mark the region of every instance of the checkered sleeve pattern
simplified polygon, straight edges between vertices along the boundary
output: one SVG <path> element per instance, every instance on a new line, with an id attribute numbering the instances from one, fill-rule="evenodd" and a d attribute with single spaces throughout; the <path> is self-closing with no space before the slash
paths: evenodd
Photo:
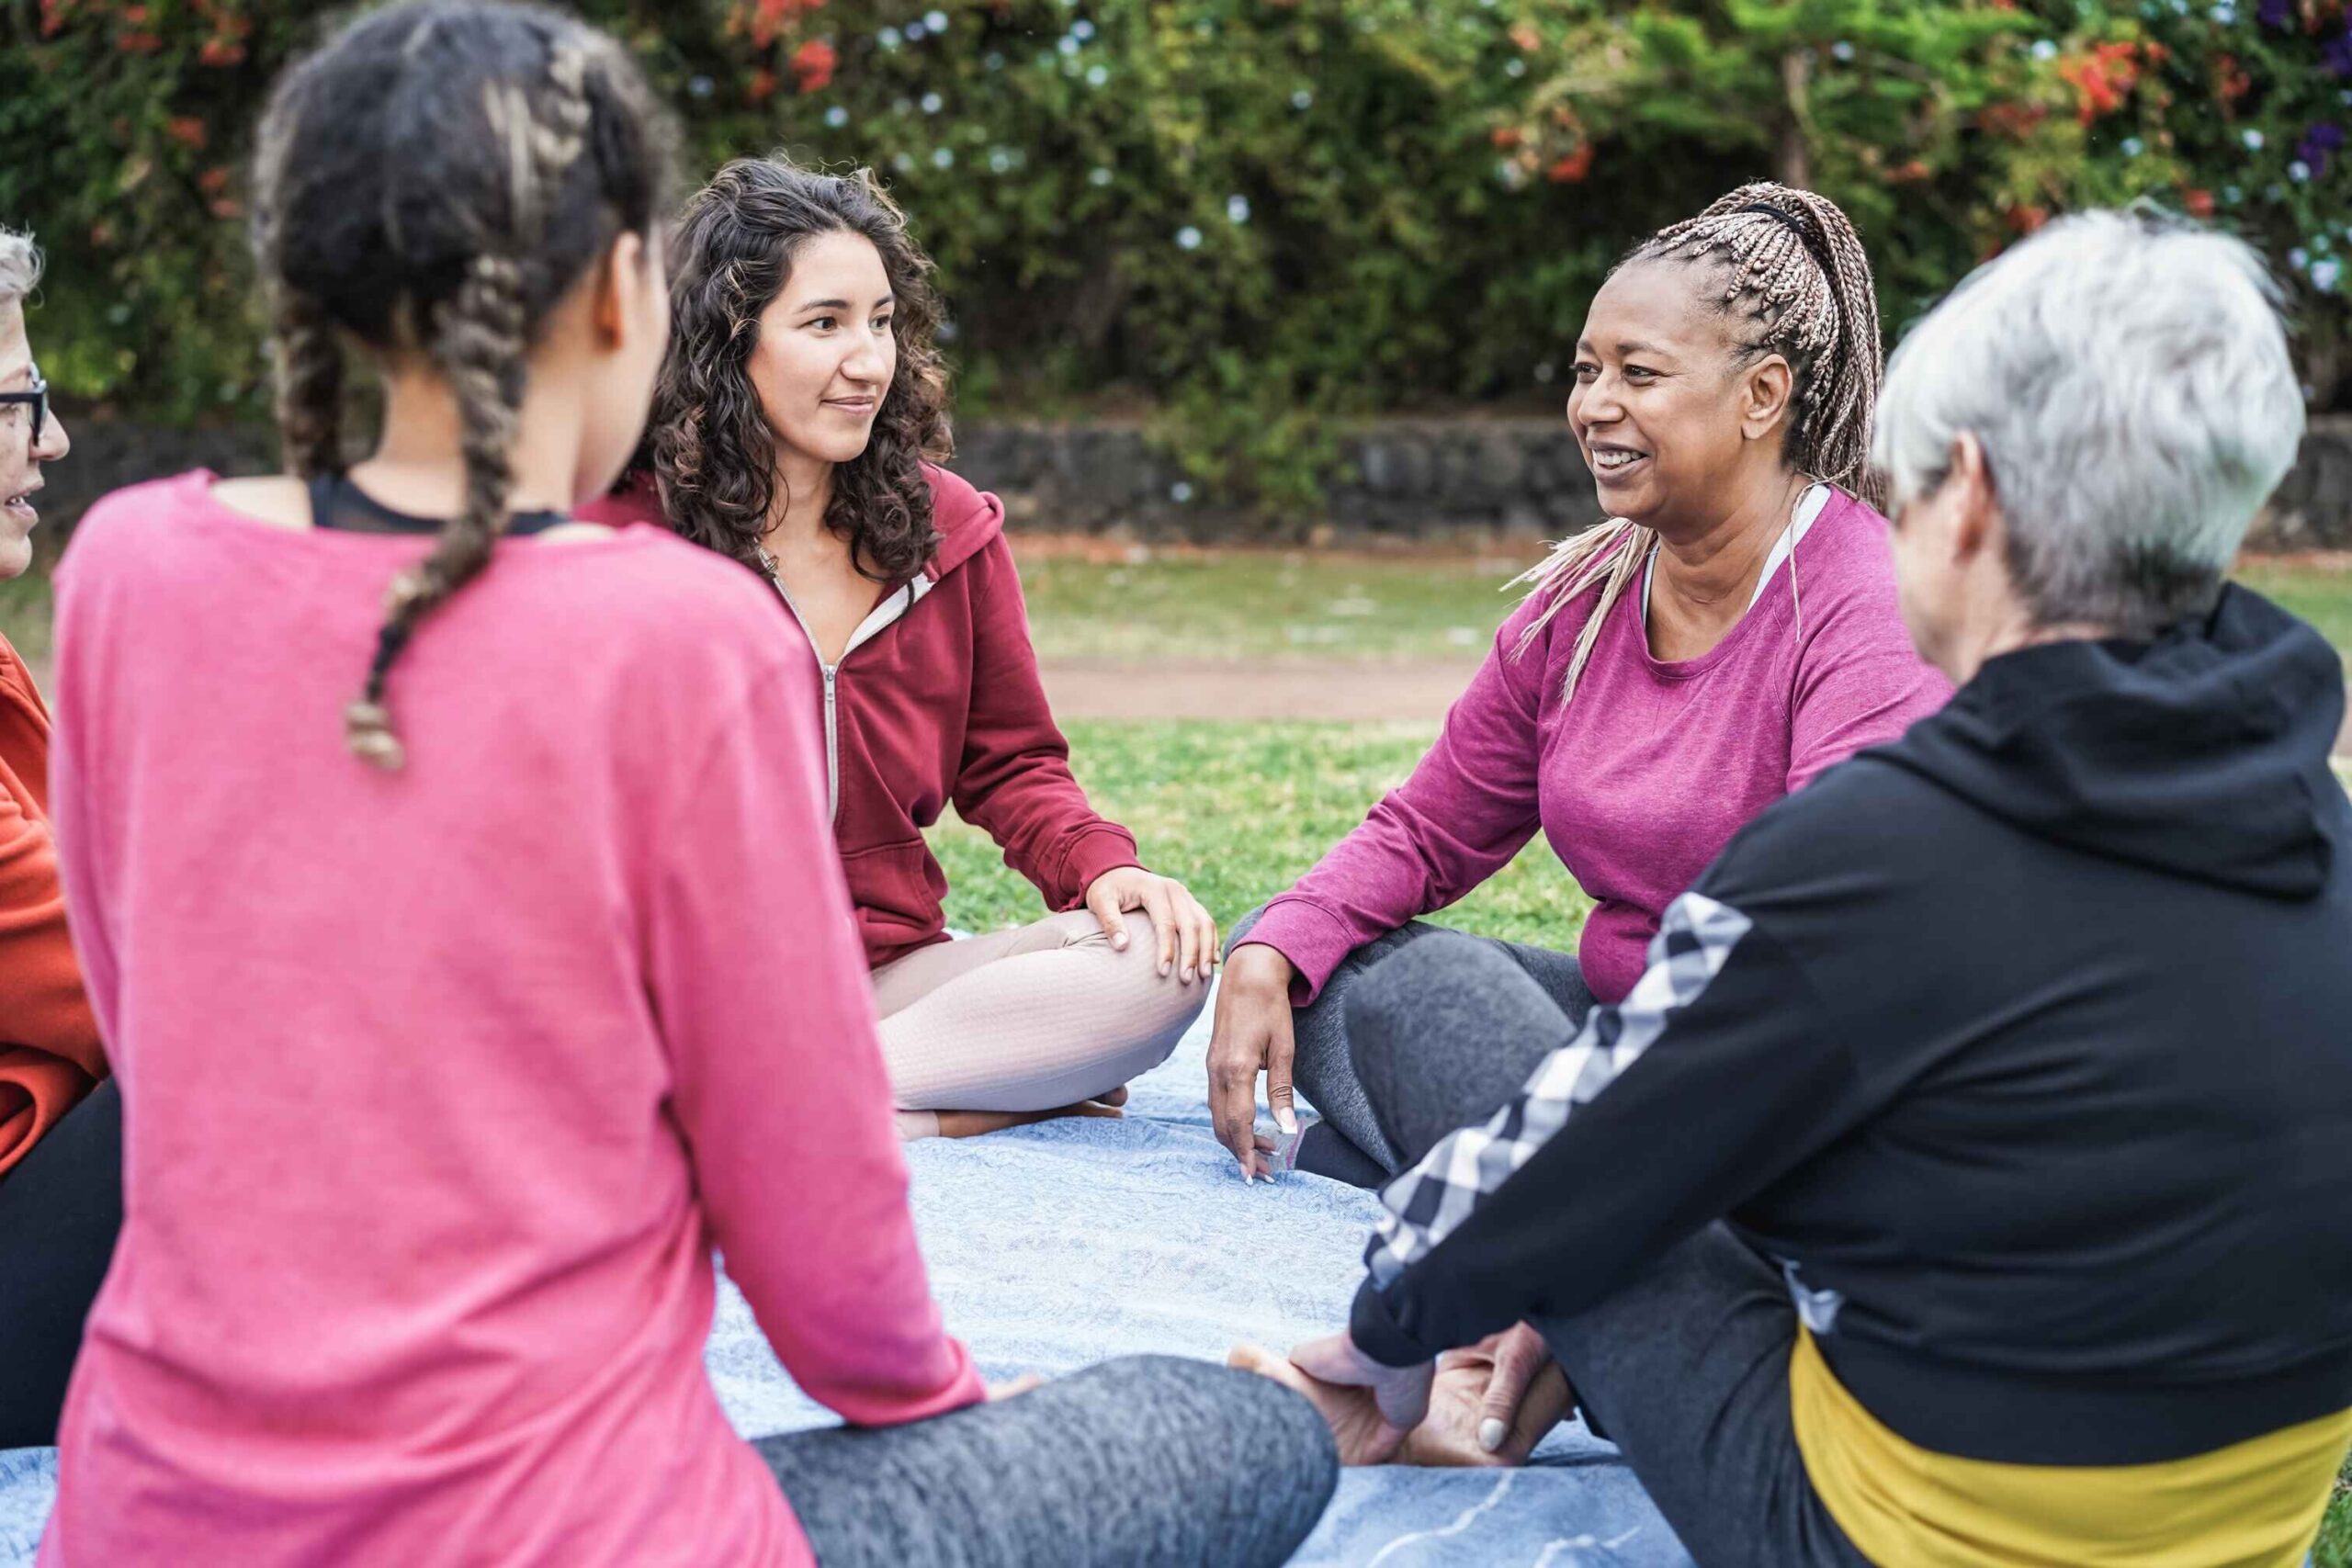
<path id="1" fill-rule="evenodd" d="M 1389 1183 L 1381 1196 L 1385 1212 L 1366 1248 L 1366 1262 L 1374 1288 L 1384 1290 L 1468 1219 L 1478 1205 L 1531 1159 L 1567 1122 L 1575 1107 L 1589 1102 L 1633 1066 L 1664 1032 L 1673 1013 L 1693 1002 L 1723 967 L 1753 922 L 1739 910 L 1697 893 L 1686 893 L 1670 905 L 1647 952 L 1648 967 L 1622 1004 L 1596 1007 L 1572 1042 L 1543 1059 L 1521 1093 L 1482 1125 L 1463 1128 L 1440 1142 L 1421 1162 Z"/>

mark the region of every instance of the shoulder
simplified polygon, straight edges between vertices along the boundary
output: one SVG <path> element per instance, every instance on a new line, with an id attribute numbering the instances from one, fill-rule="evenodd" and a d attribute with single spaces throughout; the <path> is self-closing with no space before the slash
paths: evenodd
<path id="1" fill-rule="evenodd" d="M 625 476 L 621 483 L 605 494 L 574 507 L 573 515 L 578 521 L 621 526 L 640 523 L 663 527 L 671 526 L 660 499 L 658 487 L 650 474 L 639 471 Z"/>
<path id="2" fill-rule="evenodd" d="M 1908 769 L 1866 752 L 1829 768 L 1804 788 L 1771 804 L 1737 832 L 1696 885 L 1712 897 L 1747 910 L 1794 912 L 1809 906 L 1908 908 L 1914 898 L 1934 903 L 1946 869 L 1938 863 L 1936 847 L 1952 844 L 1962 810 L 1951 796 Z"/>
<path id="3" fill-rule="evenodd" d="M 218 509 L 211 493 L 218 478 L 208 470 L 198 469 L 162 479 L 140 482 L 109 492 L 89 505 L 74 529 L 70 540 L 75 554 L 87 555 L 109 547 L 121 536 L 144 536 L 169 529 Z"/>
<path id="4" fill-rule="evenodd" d="M 795 729 L 811 716 L 819 678 L 816 660 L 775 587 L 752 570 L 662 529 L 630 526 L 608 540 L 530 545 L 532 571 L 504 574 L 504 615 L 538 627 L 572 670 L 584 702 L 611 708 L 620 727 L 652 752 L 699 749 L 713 730 L 735 724 L 748 712 Z M 500 588 L 496 568 L 472 592 Z"/>
<path id="5" fill-rule="evenodd" d="M 1902 615 L 1886 519 L 1865 502 L 1839 491 L 1797 547 L 1792 562 L 1804 646 L 1814 656 L 1876 647 L 1914 653 Z"/>
<path id="6" fill-rule="evenodd" d="M 942 538 L 933 561 L 933 574 L 940 578 L 984 553 L 1009 560 L 1009 547 L 1003 544 L 1004 509 L 998 496 L 980 490 L 960 476 L 933 463 L 921 466 L 932 496 L 933 525 Z"/>
<path id="7" fill-rule="evenodd" d="M 1840 490 L 1835 492 L 1814 526 L 1805 532 L 1793 555 L 1802 573 L 1801 591 L 1811 591 L 1829 601 L 1883 602 L 1892 608 L 1894 603 L 1895 581 L 1889 536 L 1891 525 L 1887 519 L 1866 502 Z"/>
<path id="8" fill-rule="evenodd" d="M 1639 536 L 1628 530 L 1623 538 L 1601 546 L 1598 560 L 1571 560 L 1566 553 L 1577 541 L 1565 541 L 1550 557 L 1514 581 L 1531 585 L 1523 599 L 1507 615 L 1498 633 L 1497 650 L 1507 656 L 1517 656 L 1523 650 L 1529 658 L 1542 658 L 1539 649 L 1556 648 L 1565 654 L 1573 645 L 1601 602 L 1609 576 L 1636 545 Z"/>
<path id="9" fill-rule="evenodd" d="M 22 704 L 37 695 L 29 671 L 17 652 L 5 636 L 0 636 L 0 695 L 9 696 Z"/>
<path id="10" fill-rule="evenodd" d="M 543 552 L 543 576 L 556 580 L 554 589 L 611 633 L 626 629 L 631 636 L 680 649 L 728 639 L 732 633 L 753 633 L 763 640 L 786 621 L 788 613 L 773 586 L 749 568 L 656 526 L 630 526 L 610 540 L 591 540 L 578 547 L 556 542 L 521 547 Z"/>

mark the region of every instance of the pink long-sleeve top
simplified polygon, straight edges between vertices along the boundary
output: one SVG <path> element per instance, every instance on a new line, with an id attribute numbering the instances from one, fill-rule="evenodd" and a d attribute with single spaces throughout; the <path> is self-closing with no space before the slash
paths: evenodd
<path id="1" fill-rule="evenodd" d="M 1293 1001 L 1309 1003 L 1350 951 L 1409 920 L 1453 903 L 1505 866 L 1538 830 L 1595 903 L 1577 953 L 1587 985 L 1600 1002 L 1620 1001 L 1639 976 L 1663 910 L 1758 811 L 1860 749 L 1890 740 L 1950 698 L 1950 684 L 1917 656 L 1900 616 L 1883 517 L 1842 491 L 1833 495 L 1742 618 L 1707 655 L 1677 662 L 1651 655 L 1638 584 L 1620 597 L 1600 631 L 1572 704 L 1561 701 L 1573 649 L 1600 593 L 1589 589 L 1520 646 L 1547 601 L 1537 594 L 1504 621 L 1487 658 L 1413 774 L 1289 891 L 1274 899 L 1247 939 L 1281 951 L 1295 968 Z"/>
<path id="2" fill-rule="evenodd" d="M 857 1424 L 915 1420 L 980 1398 L 975 1368 L 942 1325 L 916 1246 L 864 965 L 827 829 L 810 661 L 774 595 L 735 567 L 650 526 L 588 540 L 503 541 L 490 570 L 428 620 L 396 666 L 389 687 L 409 761 L 388 774 L 348 755 L 339 728 L 394 572 L 425 548 L 415 537 L 284 530 L 225 510 L 200 472 L 117 492 L 82 522 L 61 575 L 54 800 L 70 919 L 126 1104 L 126 1219 L 62 1416 L 60 1489 L 42 1562 L 806 1564 L 812 1558 L 784 1495 L 724 1416 L 703 1371 L 718 1247 L 787 1370 L 806 1391 Z"/>

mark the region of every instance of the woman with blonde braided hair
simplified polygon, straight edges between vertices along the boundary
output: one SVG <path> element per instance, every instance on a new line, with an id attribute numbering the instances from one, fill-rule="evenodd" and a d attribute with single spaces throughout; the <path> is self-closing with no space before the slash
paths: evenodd
<path id="1" fill-rule="evenodd" d="M 1249 1173 L 1265 1163 L 1252 1113 L 1261 1069 L 1277 1124 L 1294 1132 L 1293 1082 L 1324 1118 L 1293 1146 L 1303 1168 L 1372 1186 L 1411 1160 L 1383 1126 L 1363 1052 L 1385 998 L 1375 965 L 1408 944 L 1470 941 L 1420 922 L 1501 869 L 1539 829 L 1596 904 L 1575 955 L 1511 943 L 1508 953 L 1574 1017 L 1626 994 L 1667 905 L 1754 814 L 1860 748 L 1892 739 L 1949 694 L 1904 634 L 1866 453 L 1881 364 L 1879 322 L 1866 259 L 1849 222 L 1826 197 L 1773 185 L 1749 185 L 1636 245 L 1596 295 L 1577 346 L 1567 415 L 1611 521 L 1566 543 L 1528 577 L 1533 586 L 1412 777 L 1293 888 L 1240 923 L 1220 996 L 1210 1058 L 1211 1099 L 1221 1136 Z"/>
<path id="2" fill-rule="evenodd" d="M 69 919 L 123 1103 L 123 1223 L 68 1391 L 44 1563 L 807 1563 L 1283 1561 L 1311 1528 L 1336 1479 L 1329 1437 L 1298 1396 L 1203 1362 L 1136 1358 L 996 1400 L 930 1294 L 850 906 L 827 833 L 812 661 L 772 592 L 669 530 L 574 521 L 574 502 L 607 491 L 642 434 L 670 326 L 661 250 L 667 134 L 637 67 L 601 34 L 536 6 L 435 0 L 371 13 L 285 76 L 264 119 L 254 173 L 255 246 L 277 328 L 289 476 L 224 482 L 200 472 L 119 491 L 89 511 L 61 572 L 55 818 Z M 850 1427 L 741 1440 L 715 1397 L 702 1359 L 717 1292 L 714 1247 L 792 1378 Z M 374 454 L 346 468 L 338 420 L 345 345 L 365 349 L 382 380 L 383 424 Z"/>

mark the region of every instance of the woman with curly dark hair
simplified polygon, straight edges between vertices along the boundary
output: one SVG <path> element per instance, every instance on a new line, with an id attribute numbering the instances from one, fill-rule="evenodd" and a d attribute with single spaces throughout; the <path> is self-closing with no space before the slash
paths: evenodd
<path id="1" fill-rule="evenodd" d="M 1218 949 L 1215 921 L 1182 885 L 1141 867 L 1131 834 L 1093 812 L 1073 777 L 1041 685 L 1000 502 L 938 466 L 950 451 L 930 263 L 868 170 L 828 176 L 772 157 L 731 162 L 689 203 L 672 243 L 673 344 L 659 386 L 646 461 L 630 487 L 590 514 L 618 522 L 655 518 L 772 580 L 818 658 L 831 819 L 873 980 L 902 1136 L 967 1135 L 1061 1113 L 1112 1113 L 1128 1079 L 1159 1063 L 1201 1009 Z M 949 942 L 942 910 L 947 882 L 922 836 L 948 803 L 986 830 L 1057 912 L 1028 927 Z"/>

